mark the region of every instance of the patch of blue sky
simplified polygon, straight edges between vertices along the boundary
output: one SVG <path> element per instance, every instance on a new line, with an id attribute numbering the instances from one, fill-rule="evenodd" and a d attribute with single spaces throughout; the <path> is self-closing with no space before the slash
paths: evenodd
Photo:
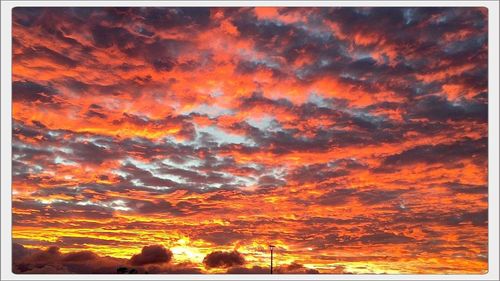
<path id="1" fill-rule="evenodd" d="M 159 191 L 163 191 L 172 189 L 172 187 L 168 186 L 151 186 L 143 185 L 143 187 L 150 189 L 156 190 Z"/>
<path id="2" fill-rule="evenodd" d="M 108 201 L 110 202 L 94 201 L 89 201 L 91 200 L 77 202 L 76 205 L 80 205 L 84 206 L 89 205 L 102 207 L 106 208 L 110 208 L 115 210 L 128 211 L 132 209 L 128 207 L 127 206 L 124 200 L 118 199 L 119 200 Z"/>
<path id="3" fill-rule="evenodd" d="M 223 178 L 231 179 L 231 184 L 240 185 L 244 185 L 245 187 L 254 185 L 257 183 L 257 179 L 256 178 L 252 176 L 248 176 L 246 177 L 234 175 L 230 173 L 226 172 L 218 172 L 218 173 L 223 175 L 225 177 Z"/>
<path id="4" fill-rule="evenodd" d="M 254 163 L 250 163 L 246 165 L 247 167 L 252 168 L 258 170 L 260 170 L 264 168 L 264 166 L 260 164 Z"/>
<path id="5" fill-rule="evenodd" d="M 369 52 L 360 51 L 356 51 L 352 53 L 352 58 L 355 60 L 370 59 L 375 60 L 371 55 Z"/>
<path id="6" fill-rule="evenodd" d="M 181 163 L 175 162 L 167 158 L 162 160 L 161 159 L 161 163 L 167 166 L 180 169 L 191 169 L 199 167 L 203 164 L 201 160 L 195 158 L 187 159 L 187 157 L 183 163 Z"/>
<path id="7" fill-rule="evenodd" d="M 136 160 L 132 158 L 128 158 L 128 161 L 138 168 L 150 172 L 153 176 L 161 179 L 165 179 L 170 180 L 174 182 L 181 183 L 186 183 L 185 179 L 179 176 L 170 174 L 160 173 L 158 171 L 159 167 L 157 163 L 146 163 L 139 161 Z"/>
<path id="8" fill-rule="evenodd" d="M 252 126 L 264 131 L 265 130 L 276 130 L 275 126 L 276 126 L 275 118 L 270 115 L 266 114 L 259 118 L 255 118 L 253 117 L 247 118 L 246 122 Z"/>
<path id="9" fill-rule="evenodd" d="M 280 64 L 270 59 L 255 59 L 253 63 L 260 64 L 264 65 L 270 68 L 276 69 L 280 69 Z"/>
<path id="10" fill-rule="evenodd" d="M 272 169 L 269 174 L 274 176 L 276 178 L 282 180 L 284 180 L 284 176 L 285 178 L 287 174 L 287 168 L 285 167 L 279 167 Z"/>
<path id="11" fill-rule="evenodd" d="M 116 170 L 112 170 L 111 173 L 112 173 L 119 176 L 123 178 L 126 178 L 129 174 L 125 172 L 118 169 Z"/>
<path id="12" fill-rule="evenodd" d="M 307 77 L 311 72 L 307 67 L 302 67 L 304 68 L 300 68 L 296 70 L 295 69 L 295 73 L 296 77 L 302 80 L 306 79 Z"/>
<path id="13" fill-rule="evenodd" d="M 405 8 L 403 12 L 403 16 L 405 20 L 405 24 L 407 25 L 411 23 L 413 23 L 412 22 L 414 18 L 414 14 L 415 10 L 411 8 Z"/>
<path id="14" fill-rule="evenodd" d="M 223 184 L 219 183 L 210 183 L 212 184 L 208 184 L 199 186 L 199 189 L 204 190 L 214 189 L 218 189 L 222 187 Z"/>
<path id="15" fill-rule="evenodd" d="M 30 166 L 28 170 L 31 173 L 41 173 L 39 172 L 43 171 L 43 167 L 39 165 L 35 164 L 35 165 Z"/>
<path id="16" fill-rule="evenodd" d="M 209 105 L 204 103 L 183 113 L 184 114 L 196 113 L 209 116 L 211 118 L 220 117 L 218 116 L 225 115 L 232 115 L 234 112 L 232 110 L 216 105 Z"/>
<path id="17" fill-rule="evenodd" d="M 316 92 L 311 92 L 309 95 L 307 102 L 308 100 L 308 102 L 316 105 L 316 106 L 321 108 L 322 107 L 327 108 L 331 107 L 332 103 L 331 101 L 327 100 L 320 94 Z"/>
<path id="18" fill-rule="evenodd" d="M 339 76 L 342 78 L 347 79 L 358 80 L 358 77 L 350 73 L 344 72 L 342 72 Z"/>
<path id="19" fill-rule="evenodd" d="M 58 150 L 62 152 L 67 154 L 71 154 L 73 153 L 73 149 L 65 147 L 59 147 Z"/>
<path id="20" fill-rule="evenodd" d="M 137 179 L 132 179 L 131 182 L 134 186 L 147 188 L 157 190 L 168 190 L 172 188 L 168 186 L 155 186 L 145 185 L 141 180 Z"/>
<path id="21" fill-rule="evenodd" d="M 319 60 L 319 64 L 322 68 L 323 67 L 330 65 L 331 61 L 330 63 L 330 60 L 326 59 L 321 59 Z"/>
<path id="22" fill-rule="evenodd" d="M 77 142 L 87 142 L 102 148 L 108 149 L 110 148 L 109 144 L 108 144 L 111 140 L 105 137 L 95 137 L 83 136 L 79 136 L 75 138 L 76 143 Z M 72 153 L 72 151 L 70 152 L 65 152 L 68 153 Z"/>
<path id="23" fill-rule="evenodd" d="M 54 158 L 54 163 L 57 164 L 69 165 L 76 166 L 79 164 L 75 162 L 64 158 L 60 156 L 56 156 L 55 160 Z"/>
<path id="24" fill-rule="evenodd" d="M 309 36 L 317 38 L 323 41 L 323 42 L 327 42 L 333 38 L 331 30 L 323 28 L 318 28 L 318 26 L 310 25 L 300 22 L 296 24 L 296 25 L 298 29 L 301 29 L 306 32 Z"/>
<path id="25" fill-rule="evenodd" d="M 245 187 L 248 187 L 256 185 L 258 182 L 258 180 L 254 177 L 249 176 L 249 177 L 234 176 L 233 184 L 238 185 Z"/>
<path id="26" fill-rule="evenodd" d="M 43 148 L 36 148 L 30 145 L 28 145 L 24 143 L 13 141 L 13 147 L 24 149 L 32 150 L 33 149 L 45 152 L 48 152 L 53 153 L 57 151 L 61 151 L 65 153 L 72 153 L 72 150 L 63 148 L 56 148 L 51 146 L 47 146 Z M 25 154 L 19 154 L 13 153 L 12 157 L 14 161 L 25 156 Z"/>
<path id="27" fill-rule="evenodd" d="M 127 157 L 126 161 L 143 170 L 150 171 L 156 168 L 157 167 L 156 163 L 146 163 L 133 159 L 135 158 Z"/>
<path id="28" fill-rule="evenodd" d="M 141 180 L 137 179 L 132 179 L 131 182 L 134 186 L 142 186 L 144 185 Z"/>
<path id="29" fill-rule="evenodd" d="M 183 178 L 179 176 L 170 174 L 166 174 L 155 172 L 154 171 L 153 176 L 154 176 L 161 179 L 168 180 L 178 183 L 186 183 L 186 180 Z"/>
<path id="30" fill-rule="evenodd" d="M 56 131 L 48 131 L 48 135 L 52 137 L 57 137 L 61 135 L 61 133 Z"/>
<path id="31" fill-rule="evenodd" d="M 239 135 L 228 133 L 222 130 L 213 124 L 212 126 L 202 127 L 196 127 L 197 132 L 203 132 L 212 136 L 215 141 L 219 144 L 243 144 L 253 146 L 256 144 L 251 140 Z"/>
<path id="32" fill-rule="evenodd" d="M 278 61 L 272 57 L 267 57 L 263 58 L 261 54 L 259 54 L 254 51 L 248 51 L 245 49 L 240 50 L 240 55 L 243 61 L 251 62 L 253 64 L 257 66 L 258 65 L 263 65 L 269 68 L 274 69 L 281 69 L 281 65 L 280 65 L 279 61 Z"/>
<path id="33" fill-rule="evenodd" d="M 369 113 L 365 112 L 361 110 L 351 110 L 351 114 L 354 116 L 362 119 L 373 124 L 381 123 L 387 120 L 387 118 L 383 116 L 377 115 L 373 115 Z"/>

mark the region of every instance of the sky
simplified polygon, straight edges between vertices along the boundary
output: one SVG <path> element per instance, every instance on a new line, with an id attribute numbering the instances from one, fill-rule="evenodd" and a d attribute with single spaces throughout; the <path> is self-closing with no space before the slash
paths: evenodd
<path id="1" fill-rule="evenodd" d="M 487 145 L 488 141 L 487 8 L 236 8 L 18 8 L 13 9 L 13 186 L 13 270 L 17 273 L 249 273 L 269 273 L 269 244 L 275 245 L 274 256 L 275 273 L 398 274 L 486 273 L 488 269 Z"/>

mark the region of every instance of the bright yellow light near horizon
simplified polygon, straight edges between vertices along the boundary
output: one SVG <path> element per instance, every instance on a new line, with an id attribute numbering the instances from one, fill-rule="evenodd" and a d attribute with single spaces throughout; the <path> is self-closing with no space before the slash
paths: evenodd
<path id="1" fill-rule="evenodd" d="M 357 274 L 400 274 L 401 270 L 387 269 L 387 262 L 374 262 L 360 261 L 358 262 L 349 262 L 342 265 L 344 265 L 347 272 L 351 272 Z M 394 268 L 396 267 L 392 266 L 390 267 Z"/>
<path id="2" fill-rule="evenodd" d="M 177 240 L 177 243 L 180 245 L 187 245 L 190 241 L 189 237 L 185 236 Z"/>
<path id="3" fill-rule="evenodd" d="M 201 263 L 205 257 L 211 250 L 208 249 L 206 250 L 199 248 L 184 245 L 182 246 L 175 246 L 169 249 L 171 250 L 171 251 L 174 255 L 176 261 L 183 262 L 190 262 Z"/>

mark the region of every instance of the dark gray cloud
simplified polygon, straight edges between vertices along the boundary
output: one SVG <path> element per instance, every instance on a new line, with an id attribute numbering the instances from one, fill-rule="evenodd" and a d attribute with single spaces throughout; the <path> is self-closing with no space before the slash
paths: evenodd
<path id="1" fill-rule="evenodd" d="M 488 105 L 484 103 L 465 101 L 465 100 L 457 103 L 453 103 L 447 100 L 445 97 L 432 95 L 425 97 L 418 101 L 409 108 L 406 117 L 412 119 L 424 118 L 430 121 L 446 121 L 451 120 L 453 121 L 470 120 L 486 122 L 488 118 Z"/>
<path id="2" fill-rule="evenodd" d="M 226 273 L 231 274 L 269 274 L 271 269 L 258 266 L 254 266 L 250 268 L 242 267 L 232 267 L 228 269 Z"/>
<path id="3" fill-rule="evenodd" d="M 139 266 L 149 264 L 167 263 L 171 261 L 173 255 L 171 251 L 166 249 L 160 245 L 152 245 L 143 247 L 140 254 L 133 255 L 130 260 L 130 263 L 135 266 Z"/>
<path id="4" fill-rule="evenodd" d="M 487 147 L 487 137 L 475 140 L 471 139 L 467 139 L 447 144 L 427 145 L 417 146 L 397 154 L 391 155 L 385 158 L 382 165 L 399 166 L 409 165 L 417 163 L 425 163 L 429 164 L 442 163 L 446 165 L 455 163 L 460 160 L 471 157 L 475 158 L 482 157 L 477 161 L 482 161 L 486 155 Z"/>
<path id="5" fill-rule="evenodd" d="M 410 243 L 415 240 L 414 239 L 410 237 L 408 237 L 404 235 L 400 235 L 392 233 L 377 233 L 373 234 L 365 235 L 361 237 L 357 240 L 365 244 L 393 244 L 406 243 Z"/>
<path id="6" fill-rule="evenodd" d="M 245 264 L 245 259 L 242 254 L 236 251 L 228 252 L 216 251 L 209 254 L 204 258 L 203 262 L 207 268 L 226 268 L 235 266 L 239 266 Z"/>
<path id="7" fill-rule="evenodd" d="M 57 90 L 49 86 L 42 85 L 31 81 L 14 81 L 12 84 L 13 101 L 37 102 L 48 103 L 54 103 L 54 97 L 57 93 Z"/>
<path id="8" fill-rule="evenodd" d="M 319 271 L 315 269 L 308 268 L 301 264 L 296 262 L 292 262 L 291 264 L 278 266 L 275 270 L 276 273 L 281 274 L 319 274 Z"/>
<path id="9" fill-rule="evenodd" d="M 454 182 L 450 182 L 443 185 L 451 190 L 453 193 L 472 194 L 488 194 L 488 186 L 484 185 L 462 184 L 464 183 Z"/>
<path id="10" fill-rule="evenodd" d="M 355 189 L 347 188 L 338 188 L 340 189 L 335 189 L 322 195 L 315 200 L 317 202 L 320 204 L 325 205 L 333 205 L 331 206 L 339 205 L 343 205 L 345 204 L 353 198 L 353 194 L 357 191 Z"/>
<path id="11" fill-rule="evenodd" d="M 116 273 L 116 269 L 121 266 L 126 264 L 128 260 L 108 257 L 102 257 L 88 251 L 75 252 L 64 254 L 60 252 L 58 247 L 50 247 L 44 250 L 34 249 L 28 249 L 23 246 L 18 244 L 14 244 L 13 248 L 20 249 L 27 253 L 22 256 L 14 260 L 13 269 L 14 273 L 31 274 L 44 274 L 48 273 L 53 274 L 97 274 Z"/>
<path id="12" fill-rule="evenodd" d="M 207 229 L 195 235 L 196 238 L 205 240 L 212 243 L 216 245 L 229 245 L 239 240 L 243 240 L 252 236 L 252 234 L 239 232 L 234 229 L 229 227 L 222 228 L 219 227 L 211 229 Z"/>
<path id="13" fill-rule="evenodd" d="M 375 188 L 374 189 L 361 191 L 356 194 L 356 195 L 360 201 L 364 204 L 371 205 L 373 205 L 381 203 L 386 203 L 389 201 L 393 201 L 397 199 L 398 197 L 407 192 L 409 191 L 407 190 L 383 190 Z"/>

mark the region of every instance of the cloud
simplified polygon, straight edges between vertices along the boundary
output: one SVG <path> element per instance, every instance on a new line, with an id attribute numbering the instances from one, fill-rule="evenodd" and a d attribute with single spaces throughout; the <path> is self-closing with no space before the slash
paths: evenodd
<path id="1" fill-rule="evenodd" d="M 410 118 L 423 118 L 432 121 L 444 121 L 451 120 L 455 121 L 464 120 L 473 120 L 486 122 L 488 115 L 488 107 L 486 103 L 463 101 L 459 103 L 453 103 L 449 101 L 444 97 L 431 95 L 432 96 L 424 97 L 408 110 L 407 117 Z"/>
<path id="2" fill-rule="evenodd" d="M 42 267 L 38 267 L 22 272 L 24 274 L 70 274 L 73 272 L 71 272 L 66 268 L 60 265 L 53 266 L 51 265 L 46 265 Z"/>
<path id="3" fill-rule="evenodd" d="M 173 255 L 171 251 L 166 249 L 160 245 L 152 245 L 150 246 L 146 246 L 142 249 L 140 254 L 136 254 L 131 257 L 130 261 L 132 265 L 137 265 L 139 266 L 148 264 L 167 263 L 171 261 Z"/>
<path id="4" fill-rule="evenodd" d="M 109 257 L 102 257 L 90 251 L 81 251 L 64 254 L 60 252 L 58 247 L 53 246 L 49 247 L 44 250 L 34 249 L 28 249 L 23 246 L 15 243 L 13 247 L 18 253 L 21 249 L 25 254 L 21 256 L 16 256 L 13 260 L 13 270 L 15 273 L 32 274 L 76 274 L 107 273 L 116 273 L 116 268 L 127 263 L 127 260 Z"/>
<path id="5" fill-rule="evenodd" d="M 231 274 L 269 274 L 271 269 L 258 266 L 254 266 L 250 268 L 242 267 L 232 267 L 228 269 L 226 273 Z"/>
<path id="6" fill-rule="evenodd" d="M 359 241 L 365 244 L 389 244 L 408 243 L 414 241 L 414 239 L 410 237 L 408 237 L 404 235 L 399 235 L 391 233 L 377 233 L 373 234 L 365 235 L 359 238 Z"/>
<path id="7" fill-rule="evenodd" d="M 76 261 L 84 261 L 93 260 L 97 258 L 98 256 L 94 253 L 90 251 L 79 251 L 81 252 L 70 253 L 66 255 L 63 259 L 63 261 L 75 262 Z"/>
<path id="8" fill-rule="evenodd" d="M 300 167 L 292 172 L 291 179 L 300 183 L 320 182 L 334 178 L 341 177 L 348 175 L 351 172 L 347 169 L 344 169 L 336 167 L 330 163 L 324 164 L 314 164 L 306 166 Z"/>
<path id="9" fill-rule="evenodd" d="M 276 274 L 319 274 L 319 270 L 308 268 L 301 264 L 296 262 L 292 262 L 291 264 L 285 265 L 281 265 L 274 268 L 273 273 Z M 226 273 L 231 274 L 270 274 L 270 268 L 263 267 L 259 266 L 254 266 L 249 268 L 245 267 L 233 267 L 228 269 Z"/>
<path id="10" fill-rule="evenodd" d="M 147 266 L 145 269 L 145 273 L 154 274 L 200 274 L 202 273 L 201 269 L 197 267 L 197 265 L 189 262 L 185 262 L 183 263 L 173 264 L 169 264 L 161 266 L 155 265 Z"/>
<path id="11" fill-rule="evenodd" d="M 30 81 L 14 81 L 12 84 L 13 100 L 14 102 L 18 101 L 31 102 L 35 102 L 50 103 L 54 102 L 54 97 L 57 93 L 56 89 L 51 88 L 50 86 L 46 86 Z"/>
<path id="12" fill-rule="evenodd" d="M 292 262 L 291 264 L 278 266 L 275 270 L 276 273 L 281 274 L 318 274 L 319 272 L 318 270 L 314 269 L 308 268 L 301 264 L 296 262 Z"/>
<path id="13" fill-rule="evenodd" d="M 463 184 L 458 182 L 450 182 L 443 185 L 449 188 L 452 192 L 466 194 L 487 194 L 488 192 L 488 187 L 485 185 L 464 184 Z"/>
<path id="14" fill-rule="evenodd" d="M 237 230 L 230 227 L 211 227 L 209 228 L 205 228 L 204 231 L 199 232 L 193 236 L 199 239 L 202 239 L 215 245 L 229 245 L 238 241 L 246 239 L 250 237 L 250 236 Z"/>
<path id="15" fill-rule="evenodd" d="M 460 212 L 440 219 L 446 224 L 454 226 L 459 226 L 465 223 L 469 222 L 475 226 L 488 226 L 488 210 L 482 209 L 484 210 L 472 211 Z"/>
<path id="16" fill-rule="evenodd" d="M 372 205 L 381 203 L 393 200 L 395 200 L 400 196 L 406 192 L 408 191 L 406 190 L 382 190 L 375 188 L 374 189 L 362 191 L 358 192 L 356 195 L 362 203 L 369 205 Z"/>
<path id="17" fill-rule="evenodd" d="M 448 165 L 460 160 L 475 157 L 481 157 L 477 160 L 479 161 L 485 156 L 485 152 L 487 148 L 487 138 L 475 139 L 466 139 L 448 144 L 425 145 L 417 146 L 397 154 L 391 155 L 385 158 L 383 162 L 384 165 L 399 165 L 397 166 L 409 165 L 417 163 L 425 163 L 430 164 L 441 163 Z"/>
<path id="18" fill-rule="evenodd" d="M 161 273 L 184 274 L 192 274 L 201 273 L 200 269 L 194 264 L 185 262 L 176 264 L 170 263 L 173 254 L 162 246 L 158 245 L 144 246 L 140 254 L 133 255 L 130 259 L 117 258 L 106 256 L 101 256 L 89 250 L 65 253 L 61 253 L 58 247 L 52 246 L 42 250 L 35 248 L 26 248 L 22 245 L 15 243 L 13 245 L 13 266 L 15 273 L 32 274 L 41 273 L 62 274 L 66 273 L 71 274 L 114 274 L 118 273 L 118 268 L 134 269 L 139 273 Z"/>
<path id="19" fill-rule="evenodd" d="M 156 213 L 159 212 L 163 213 L 167 213 L 178 216 L 185 214 L 178 207 L 174 206 L 169 202 L 164 200 L 160 200 L 156 202 L 147 201 L 143 200 L 130 200 L 128 205 L 132 207 L 136 212 L 144 214 Z"/>
<path id="20" fill-rule="evenodd" d="M 335 189 L 329 192 L 325 193 L 317 198 L 317 202 L 320 204 L 327 205 L 341 205 L 346 204 L 350 199 L 351 201 L 352 196 L 355 192 L 355 190 L 353 189 L 342 189 L 338 188 L 340 189 Z"/>
<path id="21" fill-rule="evenodd" d="M 225 268 L 242 265 L 246 263 L 244 256 L 240 253 L 236 251 L 228 252 L 219 251 L 215 251 L 207 255 L 203 260 L 203 264 L 208 268 Z"/>
<path id="22" fill-rule="evenodd" d="M 29 50 L 25 50 L 23 56 L 39 57 L 45 57 L 50 61 L 55 63 L 55 64 L 63 66 L 67 68 L 74 68 L 78 66 L 78 61 L 71 58 L 60 53 L 43 46 L 34 46 Z"/>

